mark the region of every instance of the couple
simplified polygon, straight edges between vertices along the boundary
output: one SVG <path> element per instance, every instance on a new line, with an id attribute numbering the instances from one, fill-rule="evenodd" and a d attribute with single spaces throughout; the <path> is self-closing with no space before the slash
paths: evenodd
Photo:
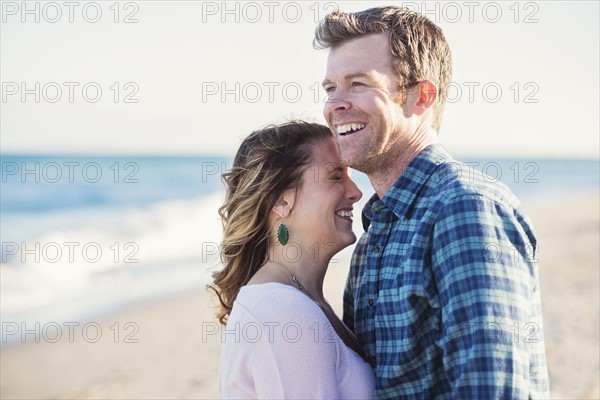
<path id="1" fill-rule="evenodd" d="M 530 222 L 514 196 L 503 185 L 487 183 L 481 174 L 461 174 L 456 162 L 436 140 L 451 72 L 450 49 L 440 29 L 420 14 L 400 7 L 381 7 L 355 13 L 331 12 L 317 28 L 315 46 L 330 49 L 323 87 L 330 96 L 323 110 L 329 127 L 303 122 L 293 122 L 256 131 L 244 140 L 225 179 L 228 194 L 220 212 L 225 230 L 221 251 L 225 268 L 213 277 L 221 305 L 219 320 L 227 324 L 220 365 L 220 394 L 222 398 L 393 399 L 519 399 L 548 397 L 548 389 L 537 265 L 532 254 L 538 244 Z M 343 323 L 323 297 L 323 279 L 332 256 L 357 240 L 352 230 L 352 206 L 363 196 L 348 174 L 347 166 L 367 173 L 375 192 L 361 213 L 365 231 L 355 249 L 345 291 Z"/>

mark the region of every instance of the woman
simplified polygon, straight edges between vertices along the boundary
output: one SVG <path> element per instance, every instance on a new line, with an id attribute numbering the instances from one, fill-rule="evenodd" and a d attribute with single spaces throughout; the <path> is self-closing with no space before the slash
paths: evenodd
<path id="1" fill-rule="evenodd" d="M 323 296 L 323 281 L 330 259 L 342 249 L 355 242 L 356 237 L 352 230 L 352 206 L 363 194 L 349 178 L 347 168 L 341 165 L 336 144 L 329 129 L 321 125 L 303 122 L 291 122 L 280 126 L 271 126 L 253 133 L 243 141 L 235 158 L 232 170 L 223 175 L 227 188 L 225 203 L 219 210 L 223 223 L 224 235 L 221 249 L 224 269 L 214 274 L 214 282 L 221 304 L 219 320 L 226 325 L 220 363 L 220 397 L 225 398 L 371 398 L 375 389 L 371 367 L 360 357 L 361 352 L 355 337 L 336 315 Z"/>

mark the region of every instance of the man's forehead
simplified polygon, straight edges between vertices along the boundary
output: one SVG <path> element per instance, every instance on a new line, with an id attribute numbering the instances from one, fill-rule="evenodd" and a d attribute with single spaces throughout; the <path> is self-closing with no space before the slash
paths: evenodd
<path id="1" fill-rule="evenodd" d="M 379 33 L 367 34 L 346 40 L 334 46 L 329 49 L 329 56 L 343 52 L 347 50 L 361 49 L 366 50 L 376 51 L 380 50 L 385 52 L 389 51 L 390 41 L 389 33 L 385 32 Z"/>
<path id="2" fill-rule="evenodd" d="M 381 70 L 389 65 L 391 68 L 391 51 L 389 47 L 389 42 L 385 36 L 382 40 L 373 41 L 367 40 L 372 36 L 370 35 L 346 42 L 329 50 L 327 61 L 326 74 L 330 74 L 334 73 L 344 75 L 367 73 L 372 73 L 373 70 Z"/>

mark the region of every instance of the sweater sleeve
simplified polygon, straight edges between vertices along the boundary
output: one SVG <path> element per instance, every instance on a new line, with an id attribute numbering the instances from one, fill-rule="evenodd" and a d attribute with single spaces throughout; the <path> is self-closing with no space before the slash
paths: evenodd
<path id="1" fill-rule="evenodd" d="M 228 323 L 225 340 L 229 348 L 226 362 L 229 378 L 225 385 L 231 387 L 243 388 L 248 397 L 265 398 L 293 398 L 330 399 L 339 398 L 338 387 L 340 369 L 339 340 L 327 319 L 318 306 L 301 293 L 292 290 L 279 298 L 273 299 L 272 293 L 267 301 L 258 301 L 251 305 L 236 303 L 238 313 Z M 241 397 L 239 393 L 229 391 L 230 397 Z M 222 390 L 222 396 L 228 392 Z"/>

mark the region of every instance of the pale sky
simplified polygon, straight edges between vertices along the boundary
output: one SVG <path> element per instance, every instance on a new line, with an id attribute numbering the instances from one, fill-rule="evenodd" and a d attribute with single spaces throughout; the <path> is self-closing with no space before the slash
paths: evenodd
<path id="1" fill-rule="evenodd" d="M 375 5 L 402 4 L 426 12 L 443 30 L 452 48 L 454 77 L 439 139 L 455 155 L 475 156 L 599 157 L 599 3 L 595 1 L 479 2 L 322 2 L 310 1 L 204 2 L 196 1 L 74 2 L 72 7 L 60 2 L 27 2 L 28 12 L 21 1 L 2 1 L 0 76 L 2 83 L 0 152 L 5 153 L 157 154 L 234 154 L 242 137 L 262 126 L 296 116 L 322 122 L 324 95 L 320 85 L 324 75 L 327 52 L 311 48 L 316 21 L 336 6 L 344 11 L 362 10 Z"/>

